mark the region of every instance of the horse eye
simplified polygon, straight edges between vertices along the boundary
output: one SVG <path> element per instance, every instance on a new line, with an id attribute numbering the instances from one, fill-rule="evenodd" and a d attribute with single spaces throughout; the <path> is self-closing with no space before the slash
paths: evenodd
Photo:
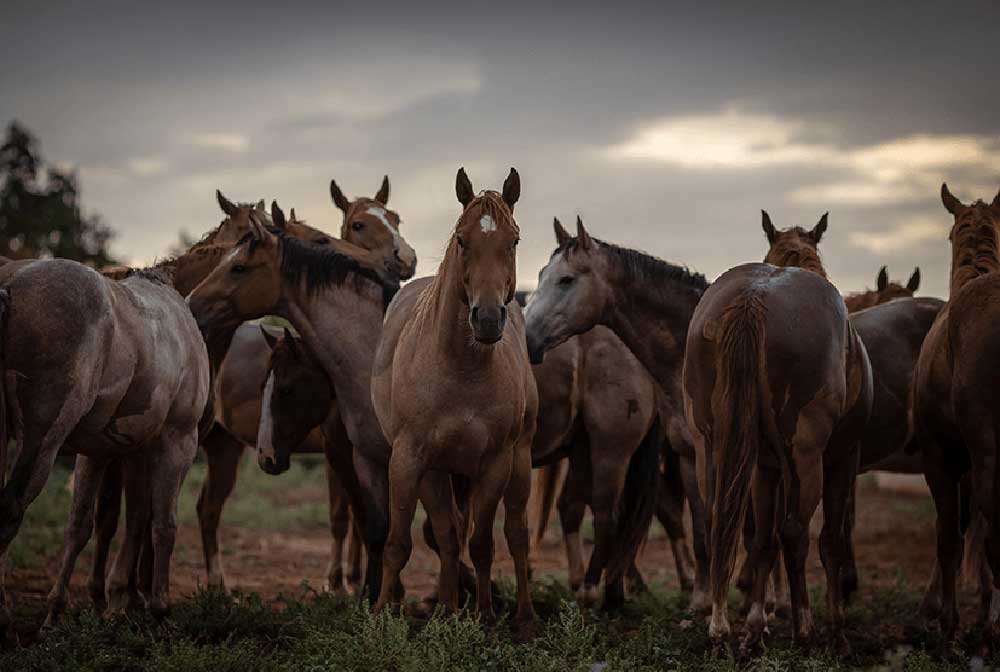
<path id="1" fill-rule="evenodd" d="M 361 231 L 364 227 L 364 222 L 360 221 L 354 221 L 352 224 L 352 229 L 355 231 Z"/>
<path id="2" fill-rule="evenodd" d="M 231 267 L 231 273 L 237 275 L 245 273 L 247 270 L 247 266 L 240 264 L 236 264 Z"/>
<path id="3" fill-rule="evenodd" d="M 564 287 L 568 287 L 570 285 L 574 282 L 574 276 L 564 276 L 559 279 L 558 284 L 559 285 Z"/>
<path id="4" fill-rule="evenodd" d="M 517 238 L 513 241 L 512 245 L 512 249 L 516 248 L 518 246 L 519 242 L 519 238 Z"/>
<path id="5" fill-rule="evenodd" d="M 327 245 L 331 242 L 329 238 L 324 236 L 319 238 L 315 240 L 315 243 L 319 245 Z"/>

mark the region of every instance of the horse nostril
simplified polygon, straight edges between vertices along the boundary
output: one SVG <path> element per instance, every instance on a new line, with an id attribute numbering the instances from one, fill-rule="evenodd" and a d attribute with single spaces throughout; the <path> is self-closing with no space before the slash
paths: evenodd
<path id="1" fill-rule="evenodd" d="M 500 322 L 502 323 L 506 320 L 507 314 L 507 310 L 505 306 L 501 306 L 500 309 Z"/>
<path id="2" fill-rule="evenodd" d="M 397 261 L 401 262 L 403 261 L 401 257 L 398 249 L 394 250 L 394 257 Z"/>
<path id="3" fill-rule="evenodd" d="M 471 316 L 472 320 L 477 321 L 478 319 L 479 307 L 477 306 L 473 306 L 471 310 Z"/>

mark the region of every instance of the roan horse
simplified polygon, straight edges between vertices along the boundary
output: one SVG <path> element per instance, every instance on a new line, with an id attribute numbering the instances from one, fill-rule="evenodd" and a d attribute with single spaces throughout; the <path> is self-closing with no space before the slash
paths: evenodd
<path id="1" fill-rule="evenodd" d="M 697 562 L 692 607 L 700 611 L 707 603 L 707 550 L 704 544 L 704 513 L 695 478 L 693 445 L 683 410 L 681 387 L 681 370 L 688 327 L 693 312 L 708 284 L 704 276 L 633 250 L 622 248 L 591 238 L 578 217 L 575 239 L 556 228 L 559 245 L 540 274 L 538 287 L 529 300 L 526 310 L 528 350 L 534 364 L 542 363 L 546 351 L 554 349 L 574 335 L 583 334 L 599 324 L 610 328 L 645 367 L 660 386 L 660 416 L 671 450 L 680 457 L 680 469 L 691 508 L 695 553 Z M 627 567 L 610 567 L 606 569 L 612 577 Z"/>
<path id="2" fill-rule="evenodd" d="M 923 455 L 925 475 L 937 509 L 937 552 L 941 575 L 942 606 L 940 616 L 942 645 L 950 645 L 959 626 L 956 602 L 956 577 L 963 553 L 962 540 L 970 518 L 982 516 L 985 527 L 986 556 L 993 573 L 993 589 L 983 633 L 985 644 L 995 647 L 1000 641 L 1000 520 L 998 482 L 998 433 L 1000 429 L 1000 407 L 997 402 L 996 379 L 1000 362 L 1000 193 L 988 204 L 980 200 L 968 206 L 962 203 L 942 184 L 941 195 L 944 206 L 955 219 L 950 234 L 952 257 L 949 300 L 938 316 L 924 341 L 913 377 L 912 410 L 917 440 Z"/>
<path id="3" fill-rule="evenodd" d="M 809 523 L 821 498 L 825 509 L 820 553 L 827 576 L 827 604 L 838 645 L 847 648 L 839 574 L 847 553 L 845 516 L 857 469 L 859 444 L 872 404 L 872 374 L 864 346 L 850 323 L 842 297 L 826 279 L 816 248 L 827 225 L 826 214 L 811 232 L 798 227 L 778 232 L 764 212 L 763 226 L 771 247 L 763 263 L 743 264 L 727 271 L 707 290 L 692 319 L 684 365 L 684 399 L 699 458 L 699 481 L 711 514 L 710 535 L 713 606 L 709 634 L 718 645 L 728 639 L 727 593 L 742 524 L 752 493 L 755 536 L 751 556 L 754 580 L 745 647 L 758 643 L 766 627 L 765 588 L 777 555 L 776 537 L 781 539 L 791 595 L 795 640 L 807 643 L 814 635 L 805 577 Z"/>
<path id="4" fill-rule="evenodd" d="M 149 522 L 152 532 L 152 584 L 148 602 L 157 615 L 168 609 L 169 565 L 176 529 L 175 512 L 179 488 L 197 450 L 198 428 L 209 394 L 209 363 L 205 344 L 167 269 L 137 270 L 121 281 L 106 278 L 86 266 L 63 259 L 30 262 L 7 279 L 3 289 L 3 384 L 0 388 L 0 452 L 4 452 L 12 429 L 20 448 L 11 479 L 0 493 L 0 557 L 15 536 L 27 507 L 45 485 L 58 451 L 65 445 L 78 455 L 72 516 L 61 559 L 62 568 L 69 568 L 93 532 L 95 496 L 103 473 L 113 459 L 123 458 L 127 475 L 127 536 L 116 561 L 111 590 L 113 598 L 123 597 Z"/>
<path id="5" fill-rule="evenodd" d="M 531 448 L 538 406 L 537 391 L 525 347 L 523 316 L 514 298 L 519 231 L 511 212 L 520 195 L 519 175 L 512 168 L 501 193 L 486 191 L 476 196 L 463 168 L 458 171 L 455 192 L 463 208 L 436 276 L 409 283 L 397 295 L 388 310 L 373 369 L 372 397 L 381 426 L 392 447 L 389 474 L 392 519 L 385 554 L 383 582 L 376 609 L 381 609 L 391 600 L 412 546 L 411 527 L 418 495 L 431 519 L 441 559 L 440 603 L 452 611 L 458 608 L 459 533 L 450 474 L 460 474 L 470 480 L 474 527 L 468 548 L 476 573 L 478 610 L 483 619 L 494 619 L 490 586 L 494 546 L 493 523 L 501 496 L 505 507 L 504 531 L 514 560 L 517 589 L 517 621 L 524 635 L 535 619 L 528 580 L 529 539 L 526 508 L 531 486 Z"/>
<path id="6" fill-rule="evenodd" d="M 382 579 L 382 548 L 388 528 L 388 487 L 386 471 L 390 450 L 373 411 L 370 390 L 370 374 L 378 334 L 381 330 L 385 306 L 398 287 L 398 276 L 387 272 L 379 256 L 337 239 L 322 247 L 295 239 L 281 232 L 282 212 L 273 204 L 275 230 L 263 213 L 253 213 L 250 234 L 233 247 L 230 255 L 189 295 L 189 306 L 202 327 L 211 332 L 232 328 L 246 320 L 277 314 L 289 320 L 301 336 L 305 346 L 320 361 L 336 392 L 339 415 L 332 426 L 325 421 L 323 429 L 326 440 L 346 432 L 353 454 L 347 449 L 327 453 L 351 498 L 353 512 L 363 525 L 367 558 L 366 585 L 370 596 L 376 595 Z M 280 471 L 273 455 L 265 451 L 258 454 L 259 465 L 271 474 Z"/>

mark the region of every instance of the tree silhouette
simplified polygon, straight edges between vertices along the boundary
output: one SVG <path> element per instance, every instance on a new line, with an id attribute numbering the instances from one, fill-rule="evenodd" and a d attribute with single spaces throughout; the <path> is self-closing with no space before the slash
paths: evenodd
<path id="1" fill-rule="evenodd" d="M 0 149 L 0 254 L 14 258 L 63 257 L 99 267 L 115 263 L 107 248 L 114 234 L 98 215 L 83 215 L 79 200 L 79 186 L 75 173 L 45 166 L 37 139 L 21 124 L 15 121 L 8 126 L 6 137 Z M 46 179 L 43 185 L 41 178 L 43 171 Z"/>

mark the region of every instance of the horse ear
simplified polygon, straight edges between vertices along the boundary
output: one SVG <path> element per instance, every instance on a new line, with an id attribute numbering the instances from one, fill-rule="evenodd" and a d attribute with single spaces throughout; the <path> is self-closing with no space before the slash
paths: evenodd
<path id="1" fill-rule="evenodd" d="M 250 231 L 263 247 L 268 247 L 276 241 L 275 237 L 261 222 L 256 216 L 249 216 Z M 282 221 L 285 218 L 278 208 L 277 210 L 280 214 Z"/>
<path id="2" fill-rule="evenodd" d="M 590 251 L 594 246 L 593 240 L 587 232 L 579 215 L 577 217 L 577 243 L 579 248 L 588 251 Z"/>
<path id="3" fill-rule="evenodd" d="M 291 222 L 293 222 L 298 221 L 296 213 L 294 207 L 290 209 L 289 220 Z"/>
<path id="4" fill-rule="evenodd" d="M 877 277 L 877 289 L 879 292 L 884 291 L 888 287 L 889 281 L 887 271 L 887 267 L 883 266 L 880 271 Z"/>
<path id="5" fill-rule="evenodd" d="M 388 201 L 390 193 L 390 185 L 388 176 L 385 175 L 379 190 L 374 196 L 374 200 L 384 205 L 386 205 Z"/>
<path id="6" fill-rule="evenodd" d="M 777 238 L 777 232 L 771 221 L 768 213 L 764 210 L 762 210 L 762 228 L 766 235 L 769 244 L 773 245 Z"/>
<path id="7" fill-rule="evenodd" d="M 291 353 L 297 356 L 298 354 L 298 345 L 297 340 L 288 328 L 289 327 L 284 327 L 284 341 L 287 347 Z"/>
<path id="8" fill-rule="evenodd" d="M 464 209 L 474 199 L 474 193 L 472 185 L 463 167 L 460 167 L 456 177 L 456 195 L 458 200 L 462 205 Z"/>
<path id="9" fill-rule="evenodd" d="M 335 180 L 331 179 L 330 186 L 330 191 L 332 199 L 337 208 L 338 208 L 346 214 L 348 210 L 350 203 L 337 184 Z"/>
<path id="10" fill-rule="evenodd" d="M 822 216 L 817 224 L 810 233 L 810 235 L 815 243 L 818 244 L 827 229 L 828 221 L 828 212 Z"/>
<path id="11" fill-rule="evenodd" d="M 941 189 L 941 196 L 943 204 L 946 210 L 953 215 L 957 215 L 958 212 L 965 207 L 955 196 L 953 196 L 948 188 L 946 183 L 943 183 Z"/>
<path id="12" fill-rule="evenodd" d="M 221 209 L 227 216 L 232 217 L 236 215 L 238 211 L 238 207 L 224 196 L 217 188 L 216 193 L 217 201 Z"/>
<path id="13" fill-rule="evenodd" d="M 258 326 L 260 326 L 260 330 L 270 350 L 274 350 L 277 346 L 278 342 L 277 338 L 269 332 L 265 326 L 262 324 Z"/>
<path id="14" fill-rule="evenodd" d="M 262 212 L 266 212 L 266 206 L 265 199 L 261 198 L 257 203 L 255 207 L 258 211 Z"/>
<path id="15" fill-rule="evenodd" d="M 920 271 L 919 267 L 915 267 L 914 271 L 907 283 L 906 287 L 909 291 L 914 292 L 919 288 L 921 277 Z"/>
<path id="16" fill-rule="evenodd" d="M 284 213 L 276 201 L 272 201 L 271 210 L 271 215 L 272 221 L 275 227 L 282 230 L 285 230 L 287 226 L 287 222 Z"/>
<path id="17" fill-rule="evenodd" d="M 570 235 L 561 224 L 558 218 L 553 218 L 553 227 L 557 245 L 561 246 L 569 240 L 571 236 Z"/>
<path id="18" fill-rule="evenodd" d="M 516 170 L 512 167 L 508 176 L 503 184 L 502 197 L 512 212 L 520 196 L 520 182 L 519 175 Z"/>
<path id="19" fill-rule="evenodd" d="M 996 208 L 1000 208 L 1000 190 L 998 190 L 998 191 L 992 202 L 992 207 Z"/>

